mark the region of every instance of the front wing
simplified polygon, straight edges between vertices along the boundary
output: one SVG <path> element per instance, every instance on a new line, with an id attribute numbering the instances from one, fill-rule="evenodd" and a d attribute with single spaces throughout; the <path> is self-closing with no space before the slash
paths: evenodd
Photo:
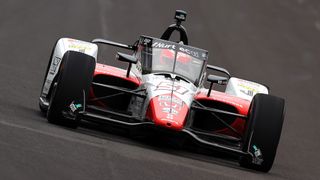
<path id="1" fill-rule="evenodd" d="M 135 131 L 140 133 L 144 131 L 155 130 L 165 133 L 170 133 L 174 136 L 169 137 L 180 137 L 191 141 L 202 147 L 212 149 L 241 157 L 250 158 L 252 162 L 256 162 L 258 157 L 251 153 L 243 151 L 241 145 L 241 136 L 238 138 L 231 136 L 216 133 L 208 133 L 192 128 L 192 118 L 188 117 L 188 120 L 184 128 L 180 131 L 176 131 L 170 130 L 157 126 L 150 120 L 146 119 L 143 117 L 136 116 L 122 112 L 117 112 L 93 105 L 86 104 L 86 97 L 83 97 L 83 104 L 79 106 L 71 103 L 70 107 L 74 107 L 67 112 L 63 112 L 65 118 L 79 122 L 84 120 L 106 125 L 128 129 L 131 131 Z M 243 115 L 203 106 L 195 101 L 191 107 L 191 111 L 207 111 L 217 116 L 216 113 L 225 114 L 246 119 L 247 117 Z M 92 84 L 95 85 L 102 86 L 106 88 L 116 89 L 122 93 L 126 93 L 143 98 L 147 97 L 142 93 L 142 90 L 128 90 L 110 85 L 100 84 Z M 236 133 L 237 131 L 225 122 L 226 127 L 229 128 Z M 219 121 L 223 122 L 223 119 L 218 118 Z M 99 101 L 105 97 L 100 97 Z"/>

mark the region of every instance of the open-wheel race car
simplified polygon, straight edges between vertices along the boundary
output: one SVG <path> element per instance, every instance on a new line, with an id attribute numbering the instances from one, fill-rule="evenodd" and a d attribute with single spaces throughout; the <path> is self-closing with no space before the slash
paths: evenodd
<path id="1" fill-rule="evenodd" d="M 207 64 L 208 60 L 208 51 L 188 45 L 188 37 L 185 29 L 181 24 L 186 18 L 186 12 L 178 10 L 175 15 L 176 23 L 169 26 L 160 39 L 142 35 L 132 46 L 101 39 L 95 39 L 91 42 L 87 42 L 69 38 L 62 38 L 57 41 L 53 49 L 46 72 L 41 92 L 39 104 L 41 111 L 45 113 L 50 123 L 66 125 L 70 127 L 77 127 L 82 120 L 91 121 L 105 125 L 130 129 L 141 132 L 147 129 L 163 133 L 169 133 L 172 138 L 182 138 L 202 147 L 209 148 L 236 155 L 241 166 L 259 171 L 268 172 L 273 164 L 282 128 L 284 116 L 284 100 L 268 94 L 269 89 L 264 85 L 231 76 L 229 72 L 223 68 Z M 117 53 L 117 59 L 128 63 L 127 70 L 103 64 L 97 63 L 97 56 L 98 48 L 97 43 L 109 45 L 132 50 L 132 54 Z M 171 36 L 174 31 L 178 31 L 181 39 L 177 42 L 170 41 Z M 214 84 L 225 85 L 224 93 L 213 89 Z M 207 71 L 218 72 L 219 75 L 208 75 Z M 204 85 L 206 80 L 210 85 L 207 90 Z"/>

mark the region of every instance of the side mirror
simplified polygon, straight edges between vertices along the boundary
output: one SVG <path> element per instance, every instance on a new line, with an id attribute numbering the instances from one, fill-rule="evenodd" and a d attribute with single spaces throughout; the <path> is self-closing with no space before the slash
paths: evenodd
<path id="1" fill-rule="evenodd" d="M 228 78 L 220 76 L 214 75 L 209 75 L 207 79 L 207 81 L 211 82 L 212 83 L 220 84 L 221 85 L 225 85 L 227 83 L 228 79 Z"/>
<path id="2" fill-rule="evenodd" d="M 210 96 L 213 85 L 213 83 L 219 84 L 222 85 L 226 85 L 228 81 L 228 79 L 229 78 L 220 76 L 214 75 L 210 75 L 206 78 L 208 79 L 206 80 L 210 82 L 210 86 L 209 90 L 207 94 L 207 98 L 208 97 Z"/>
<path id="3" fill-rule="evenodd" d="M 208 63 L 207 68 L 207 69 L 212 70 L 223 73 L 228 76 L 229 79 L 231 76 L 229 72 L 225 69 L 221 67 L 210 65 Z"/>
<path id="4" fill-rule="evenodd" d="M 132 64 L 132 63 L 136 64 L 137 62 L 137 58 L 135 56 L 122 53 L 118 52 L 116 56 L 116 57 L 119 61 L 128 62 L 129 64 L 127 70 L 126 78 L 127 77 L 129 77 Z"/>
<path id="5" fill-rule="evenodd" d="M 120 61 L 131 63 L 132 63 L 136 64 L 137 62 L 137 58 L 135 56 L 131 55 L 130 55 L 123 53 L 118 52 L 116 56 L 116 58 Z"/>

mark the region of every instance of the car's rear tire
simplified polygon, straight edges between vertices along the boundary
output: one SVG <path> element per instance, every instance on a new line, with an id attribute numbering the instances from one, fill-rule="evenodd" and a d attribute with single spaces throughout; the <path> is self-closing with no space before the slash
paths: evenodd
<path id="1" fill-rule="evenodd" d="M 243 150 L 249 152 L 253 154 L 261 152 L 263 161 L 259 164 L 253 163 L 251 159 L 243 157 L 240 158 L 240 165 L 243 167 L 253 169 L 258 171 L 267 172 L 270 170 L 273 164 L 277 149 L 282 129 L 283 122 L 284 118 L 284 106 L 285 104 L 284 99 L 269 95 L 263 94 L 256 94 L 253 99 L 249 111 L 249 119 L 246 125 L 246 132 L 244 137 Z"/>
<path id="2" fill-rule="evenodd" d="M 78 122 L 74 120 L 69 120 L 65 118 L 61 112 L 66 111 L 70 110 L 69 105 L 73 102 L 78 103 L 82 103 L 83 99 L 83 92 L 86 92 L 86 97 L 88 97 L 88 92 L 92 81 L 96 63 L 94 58 L 88 55 L 79 52 L 71 51 L 67 51 L 62 58 L 62 62 L 57 75 L 57 80 L 53 87 L 52 95 L 51 96 L 47 116 L 48 121 L 51 123 L 63 125 L 70 127 L 76 128 L 78 126 Z"/>

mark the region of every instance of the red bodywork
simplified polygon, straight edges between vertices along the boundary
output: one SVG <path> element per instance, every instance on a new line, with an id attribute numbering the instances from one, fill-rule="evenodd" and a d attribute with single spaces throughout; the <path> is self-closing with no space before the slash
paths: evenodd
<path id="1" fill-rule="evenodd" d="M 150 100 L 149 104 L 148 113 L 147 111 L 148 118 L 152 119 L 156 125 L 176 130 L 180 130 L 184 127 L 189 109 L 187 105 L 180 99 L 177 96 L 169 94 L 165 94 L 154 97 Z"/>
<path id="2" fill-rule="evenodd" d="M 217 91 L 211 91 L 211 93 L 209 97 L 207 97 L 207 90 L 204 90 L 195 97 L 196 100 L 209 100 L 216 101 L 230 105 L 236 108 L 238 113 L 242 115 L 247 116 L 250 105 L 250 101 L 243 99 L 224 93 Z M 243 135 L 244 131 L 245 120 L 241 118 L 236 118 L 236 119 L 231 125 L 231 126 Z M 217 131 L 215 132 L 220 133 L 235 136 L 234 132 L 232 132 L 229 128 L 225 128 Z"/>
<path id="3" fill-rule="evenodd" d="M 94 74 L 94 76 L 99 75 L 113 76 L 116 77 L 129 81 L 138 85 L 138 87 L 141 83 L 141 82 L 132 72 L 129 77 L 126 77 L 126 70 L 121 69 L 116 67 L 103 64 L 97 63 L 96 64 L 96 68 Z"/>
<path id="4" fill-rule="evenodd" d="M 146 118 L 149 119 L 155 123 L 155 125 L 179 131 L 183 129 L 186 123 L 188 114 L 191 109 L 178 97 L 171 93 L 167 93 L 154 97 L 149 100 L 149 104 L 146 113 Z M 249 107 L 251 102 L 225 93 L 212 90 L 211 95 L 207 98 L 207 89 L 201 89 L 194 97 L 195 100 L 200 101 L 214 101 L 222 103 L 227 104 L 236 108 L 238 114 L 242 115 L 247 116 Z M 142 81 L 132 73 L 131 73 L 129 77 L 126 77 L 126 70 L 102 64 L 97 63 L 95 71 L 94 76 L 101 75 L 110 76 L 124 80 L 136 84 L 137 87 L 141 85 Z M 235 129 L 242 134 L 244 133 L 244 128 L 245 120 L 241 118 L 236 118 L 231 125 Z M 216 131 L 215 132 L 229 135 L 236 136 L 231 130 L 227 128 L 223 128 Z M 90 94 L 90 98 L 95 98 L 95 94 L 91 88 Z M 104 106 L 106 105 L 98 101 L 97 105 Z"/>

